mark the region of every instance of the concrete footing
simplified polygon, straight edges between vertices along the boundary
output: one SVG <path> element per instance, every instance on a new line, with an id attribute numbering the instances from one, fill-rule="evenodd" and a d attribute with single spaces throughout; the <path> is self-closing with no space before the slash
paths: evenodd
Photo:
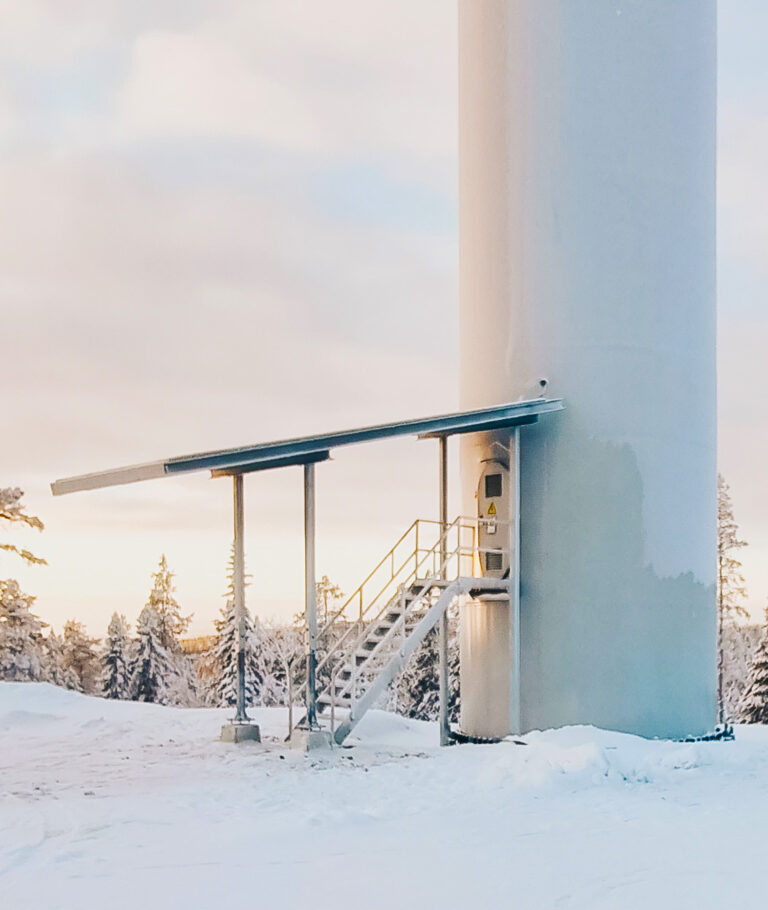
<path id="1" fill-rule="evenodd" d="M 251 723 L 229 723 L 222 726 L 221 731 L 221 742 L 238 743 L 246 741 L 250 741 L 261 742 L 259 725 Z"/>
<path id="2" fill-rule="evenodd" d="M 308 752 L 320 749 L 326 749 L 331 748 L 332 744 L 331 734 L 327 731 L 317 730 L 312 731 L 306 730 L 294 730 L 289 741 L 290 748 Z"/>

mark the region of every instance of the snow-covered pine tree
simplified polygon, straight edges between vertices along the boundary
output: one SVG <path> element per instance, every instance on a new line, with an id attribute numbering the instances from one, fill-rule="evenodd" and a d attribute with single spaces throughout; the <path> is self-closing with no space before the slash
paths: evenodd
<path id="1" fill-rule="evenodd" d="M 761 639 L 752 660 L 746 686 L 739 705 L 739 718 L 743 723 L 758 724 L 768 724 L 768 608 L 766 614 L 766 620 Z"/>
<path id="2" fill-rule="evenodd" d="M 45 678 L 45 669 L 42 628 L 46 625 L 30 610 L 35 598 L 22 592 L 16 580 L 0 580 L 0 679 L 11 681 L 37 681 Z"/>
<path id="3" fill-rule="evenodd" d="M 425 638 L 413 654 L 396 683 L 389 706 L 399 713 L 416 719 L 427 720 L 436 720 L 439 714 L 439 674 L 438 627 L 436 626 Z M 455 722 L 458 718 L 460 702 L 459 673 L 458 622 L 455 608 L 448 613 L 449 631 L 449 719 Z"/>
<path id="4" fill-rule="evenodd" d="M 397 712 L 416 719 L 429 720 L 437 719 L 438 713 L 438 665 L 437 630 L 433 629 L 427 635 L 411 657 L 396 683 L 394 708 Z"/>
<path id="5" fill-rule="evenodd" d="M 100 688 L 101 662 L 98 650 L 99 640 L 88 635 L 84 625 L 80 622 L 73 620 L 69 620 L 64 624 L 62 641 L 63 661 L 64 668 L 73 671 L 79 681 L 78 690 L 87 694 L 100 694 Z"/>
<path id="6" fill-rule="evenodd" d="M 748 544 L 739 538 L 739 527 L 735 519 L 730 489 L 723 476 L 719 474 L 717 491 L 718 563 L 717 586 L 718 621 L 718 708 L 719 722 L 723 723 L 726 719 L 725 667 L 727 658 L 725 651 L 729 628 L 748 614 L 743 604 L 746 595 L 745 581 L 742 572 L 742 565 L 736 555 L 738 551 Z"/>
<path id="7" fill-rule="evenodd" d="M 175 597 L 174 574 L 170 570 L 164 553 L 159 563 L 157 572 L 153 573 L 153 586 L 150 592 L 148 603 L 153 609 L 157 617 L 159 639 L 167 657 L 168 675 L 165 699 L 169 704 L 190 705 L 197 702 L 196 685 L 193 663 L 183 651 L 181 637 L 188 629 L 192 616 L 183 616 L 178 602 Z"/>
<path id="8" fill-rule="evenodd" d="M 12 524 L 19 524 L 40 531 L 44 530 L 44 525 L 38 517 L 27 514 L 21 501 L 24 494 L 20 488 L 0 488 L 0 521 Z M 14 553 L 22 558 L 26 562 L 32 564 L 45 564 L 45 560 L 38 557 L 25 548 L 20 547 L 3 541 L 0 545 L 0 550 Z"/>
<path id="9" fill-rule="evenodd" d="M 762 629 L 760 625 L 728 622 L 724 625 L 721 645 L 723 653 L 723 686 L 724 716 L 725 720 L 732 723 L 737 721 L 739 704 L 748 681 L 750 667 L 762 637 Z"/>
<path id="10" fill-rule="evenodd" d="M 214 670 L 207 699 L 213 704 L 222 707 L 235 705 L 237 700 L 237 667 L 239 643 L 238 626 L 233 599 L 228 599 L 221 610 L 221 618 L 214 621 L 216 632 L 216 641 L 211 651 Z M 262 678 L 254 647 L 257 642 L 254 636 L 254 624 L 246 607 L 245 614 L 245 669 L 246 707 L 259 703 L 259 695 Z"/>
<path id="11" fill-rule="evenodd" d="M 71 690 L 80 691 L 80 681 L 75 671 L 65 665 L 64 645 L 62 639 L 51 630 L 44 641 L 45 656 L 44 661 L 44 680 L 57 686 Z"/>
<path id="12" fill-rule="evenodd" d="M 253 633 L 251 637 L 251 648 L 253 652 L 257 677 L 260 681 L 256 704 L 268 707 L 287 704 L 288 680 L 284 650 L 290 630 L 284 626 L 278 626 L 256 619 L 253 624 Z"/>
<path id="13" fill-rule="evenodd" d="M 107 632 L 103 655 L 103 669 L 101 678 L 102 694 L 109 699 L 126 699 L 130 697 L 130 651 L 129 628 L 125 617 L 115 612 L 110 621 Z"/>
<path id="14" fill-rule="evenodd" d="M 131 664 L 130 695 L 133 700 L 165 704 L 169 702 L 169 691 L 172 687 L 175 675 L 171 667 L 170 656 L 161 643 L 159 620 L 155 608 L 148 602 L 139 616 L 137 624 L 137 639 Z"/>

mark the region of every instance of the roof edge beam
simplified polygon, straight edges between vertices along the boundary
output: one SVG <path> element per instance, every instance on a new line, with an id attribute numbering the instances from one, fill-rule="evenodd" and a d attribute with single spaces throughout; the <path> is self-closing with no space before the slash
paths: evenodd
<path id="1" fill-rule="evenodd" d="M 119 485 L 134 483 L 167 476 L 164 462 L 155 462 L 113 470 L 109 473 L 101 472 L 83 475 L 54 481 L 50 484 L 52 493 L 55 496 Z"/>
<path id="2" fill-rule="evenodd" d="M 326 450 L 301 456 L 291 456 L 267 459 L 219 469 L 211 470 L 211 477 L 215 478 L 233 476 L 286 467 L 319 463 L 330 460 L 330 452 Z"/>
<path id="3" fill-rule="evenodd" d="M 419 434 L 417 439 L 434 439 L 445 438 L 455 435 L 468 435 L 479 432 L 483 432 L 502 429 L 513 429 L 518 426 L 529 425 L 538 422 L 538 415 L 527 415 L 511 420 L 507 418 L 496 421 L 490 420 L 483 424 L 474 425 L 469 429 L 455 429 Z"/>

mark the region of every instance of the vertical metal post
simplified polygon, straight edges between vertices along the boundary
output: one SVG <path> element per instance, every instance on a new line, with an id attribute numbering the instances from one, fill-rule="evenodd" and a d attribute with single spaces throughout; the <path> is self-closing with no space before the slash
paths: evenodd
<path id="1" fill-rule="evenodd" d="M 245 659 L 246 635 L 244 556 L 244 519 L 243 474 L 235 474 L 233 478 L 234 508 L 234 557 L 233 574 L 234 606 L 237 629 L 237 686 L 235 723 L 247 723 L 249 719 L 246 711 L 245 696 Z"/>
<path id="2" fill-rule="evenodd" d="M 521 489 L 520 476 L 520 428 L 515 426 L 510 441 L 510 479 L 511 487 L 509 524 L 510 532 L 509 538 L 510 556 L 509 589 L 511 652 L 510 706 L 510 727 L 513 734 L 521 734 L 521 677 L 520 668 L 521 654 L 520 631 L 520 493 Z"/>
<path id="3" fill-rule="evenodd" d="M 314 464 L 304 464 L 304 527 L 305 549 L 305 618 L 308 640 L 307 669 L 307 722 L 309 730 L 318 730 L 317 716 L 316 663 L 317 617 L 316 592 L 315 543 L 316 524 L 315 513 L 315 483 Z"/>
<path id="4" fill-rule="evenodd" d="M 288 734 L 289 740 L 293 732 L 293 683 L 292 685 L 293 668 L 292 664 L 289 664 L 286 671 L 287 681 L 288 709 Z"/>
<path id="5" fill-rule="evenodd" d="M 724 581 L 724 568 L 722 554 L 718 552 L 717 619 L 717 719 L 718 725 L 724 725 L 725 721 L 724 700 L 724 644 L 723 640 L 724 626 L 724 605 L 723 601 Z M 718 541 L 718 550 L 720 550 L 720 545 Z"/>
<path id="6" fill-rule="evenodd" d="M 440 746 L 447 746 L 451 741 L 449 719 L 448 615 L 447 611 L 441 616 L 438 629 L 439 645 L 439 710 Z M 447 448 L 447 436 L 439 436 L 439 487 L 440 531 L 441 535 L 440 552 L 441 569 L 439 574 L 444 581 L 447 576 L 447 537 L 448 519 L 447 504 L 448 488 L 447 477 L 448 471 Z"/>

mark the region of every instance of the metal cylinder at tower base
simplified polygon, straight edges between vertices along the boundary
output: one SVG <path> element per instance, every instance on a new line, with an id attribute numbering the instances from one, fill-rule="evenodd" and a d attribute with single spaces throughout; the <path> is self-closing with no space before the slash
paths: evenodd
<path id="1" fill-rule="evenodd" d="M 471 736 L 502 736 L 514 729 L 509 688 L 516 646 L 520 652 L 519 724 L 522 730 L 583 723 L 650 736 L 671 737 L 705 733 L 715 723 L 716 407 L 715 338 L 715 201 L 716 1 L 707 0 L 459 0 L 461 403 L 464 409 L 537 396 L 540 378 L 548 379 L 547 396 L 565 398 L 566 410 L 521 431 L 520 641 L 513 642 L 497 601 L 464 607 L 461 646 L 462 730 Z M 466 437 L 462 444 L 463 511 L 472 513 L 482 462 L 495 456 L 494 436 Z"/>

